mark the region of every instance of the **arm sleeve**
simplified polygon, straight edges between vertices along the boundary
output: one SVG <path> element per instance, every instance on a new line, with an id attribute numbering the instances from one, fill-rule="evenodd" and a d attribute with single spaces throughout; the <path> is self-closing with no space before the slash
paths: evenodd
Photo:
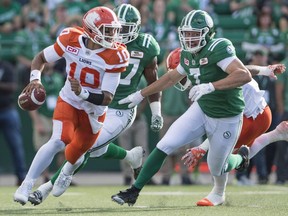
<path id="1" fill-rule="evenodd" d="M 231 62 L 238 57 L 234 56 L 231 56 L 233 57 L 229 57 L 222 60 L 217 63 L 218 66 L 224 71 L 226 71 L 226 69 Z"/>
<path id="2" fill-rule="evenodd" d="M 180 65 L 182 64 L 178 64 L 177 68 L 176 68 L 179 74 L 180 73 L 182 75 L 187 75 L 184 68 Z"/>
<path id="3" fill-rule="evenodd" d="M 49 63 L 54 62 L 60 59 L 62 57 L 60 56 L 59 56 L 55 50 L 53 45 L 49 46 L 43 50 L 44 54 L 44 56 L 47 62 Z"/>

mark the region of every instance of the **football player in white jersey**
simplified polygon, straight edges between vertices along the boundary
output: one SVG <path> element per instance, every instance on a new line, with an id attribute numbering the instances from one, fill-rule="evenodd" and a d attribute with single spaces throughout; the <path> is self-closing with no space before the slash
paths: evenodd
<path id="1" fill-rule="evenodd" d="M 128 151 L 110 142 L 118 137 L 121 133 L 132 125 L 136 116 L 136 108 L 130 108 L 126 105 L 118 105 L 119 100 L 124 98 L 132 92 L 136 91 L 142 76 L 144 76 L 148 84 L 152 83 L 158 79 L 157 74 L 157 58 L 160 52 L 160 47 L 154 38 L 148 34 L 140 32 L 141 18 L 139 11 L 133 6 L 129 4 L 121 4 L 114 10 L 122 26 L 120 34 L 123 43 L 127 46 L 127 50 L 131 53 L 129 62 L 129 66 L 125 72 L 121 74 L 120 83 L 116 91 L 113 101 L 109 106 L 103 128 L 99 137 L 93 146 L 85 156 L 87 158 L 99 158 L 124 160 L 131 166 L 134 172 L 135 179 L 141 168 L 143 155 L 143 148 L 147 150 L 148 146 L 138 146 Z M 158 131 L 163 127 L 163 119 L 161 115 L 160 93 L 156 93 L 149 98 L 152 117 L 151 118 L 151 130 Z M 29 200 L 32 204 L 37 205 L 43 202 L 51 192 L 55 195 L 52 190 L 54 184 L 60 172 L 58 170 L 51 180 L 39 186 L 36 191 L 30 194 Z M 65 187 L 63 186 L 61 193 L 68 187 L 71 180 L 66 178 Z M 82 165 L 72 174 L 76 174 L 85 164 L 88 160 L 85 160 Z M 60 193 L 56 193 L 56 196 L 60 196 Z"/>
<path id="2" fill-rule="evenodd" d="M 29 95 L 34 88 L 43 88 L 41 81 L 41 71 L 46 63 L 54 62 L 63 57 L 66 61 L 66 67 L 67 79 L 59 94 L 59 96 L 53 117 L 53 132 L 49 141 L 40 148 L 33 160 L 25 179 L 14 195 L 14 200 L 24 205 L 28 201 L 28 197 L 36 180 L 41 174 L 50 164 L 57 153 L 65 148 L 66 165 L 62 170 L 56 182 L 55 187 L 56 192 L 61 186 L 61 180 L 69 177 L 69 173 L 80 165 L 84 159 L 84 154 L 90 149 L 97 139 L 102 128 L 106 113 L 107 107 L 111 102 L 120 81 L 120 74 L 125 71 L 129 60 L 129 54 L 125 46 L 119 43 L 120 39 L 119 34 L 121 29 L 121 25 L 115 13 L 110 9 L 106 7 L 95 7 L 87 12 L 84 16 L 82 21 L 83 27 L 73 27 L 64 29 L 58 37 L 56 42 L 39 53 L 34 58 L 31 65 L 30 82 L 22 91 Z"/>

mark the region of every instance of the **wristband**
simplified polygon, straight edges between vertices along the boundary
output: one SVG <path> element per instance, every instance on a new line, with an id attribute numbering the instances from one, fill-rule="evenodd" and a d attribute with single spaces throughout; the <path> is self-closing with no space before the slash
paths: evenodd
<path id="1" fill-rule="evenodd" d="M 271 75 L 271 69 L 269 67 L 265 66 L 259 66 L 259 71 L 258 75 L 269 76 Z"/>
<path id="2" fill-rule="evenodd" d="M 161 116 L 161 103 L 159 101 L 155 101 L 151 103 L 150 102 L 150 107 L 152 115 L 156 115 Z"/>
<path id="3" fill-rule="evenodd" d="M 37 80 L 41 81 L 41 71 L 39 70 L 32 70 L 30 73 L 30 82 L 34 80 L 35 80 L 39 79 Z"/>
<path id="4" fill-rule="evenodd" d="M 208 91 L 210 92 L 214 92 L 215 90 L 215 89 L 214 85 L 210 82 L 208 83 L 209 85 Z"/>
<path id="5" fill-rule="evenodd" d="M 88 90 L 87 90 L 82 87 L 81 90 L 80 94 L 78 96 L 83 99 L 86 100 L 89 96 L 90 94 Z"/>

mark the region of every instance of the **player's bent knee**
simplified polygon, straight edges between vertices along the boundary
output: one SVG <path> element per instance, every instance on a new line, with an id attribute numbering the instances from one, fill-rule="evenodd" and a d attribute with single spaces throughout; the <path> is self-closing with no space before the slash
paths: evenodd
<path id="1" fill-rule="evenodd" d="M 55 151 L 58 152 L 64 150 L 65 146 L 65 143 L 58 139 L 55 139 L 52 138 L 44 145 L 48 147 L 48 146 L 52 146 Z"/>

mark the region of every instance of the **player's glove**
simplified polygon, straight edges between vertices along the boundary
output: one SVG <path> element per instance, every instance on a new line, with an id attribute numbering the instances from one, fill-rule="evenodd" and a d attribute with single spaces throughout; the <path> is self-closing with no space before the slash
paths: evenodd
<path id="1" fill-rule="evenodd" d="M 201 84 L 197 85 L 193 87 L 192 88 L 189 93 L 189 99 L 191 99 L 191 101 L 196 101 L 202 96 L 210 93 L 214 91 L 215 91 L 215 89 L 212 83 L 210 81 L 209 83 Z"/>
<path id="2" fill-rule="evenodd" d="M 198 163 L 201 158 L 206 154 L 206 151 L 200 147 L 194 147 L 190 149 L 185 150 L 188 152 L 181 158 L 182 162 L 184 159 L 184 164 L 185 166 L 194 168 Z"/>
<path id="3" fill-rule="evenodd" d="M 139 104 L 144 98 L 141 94 L 141 90 L 140 90 L 136 92 L 131 94 L 125 98 L 124 98 L 117 103 L 122 104 L 124 104 L 129 103 L 128 108 L 132 108 Z"/>
<path id="4" fill-rule="evenodd" d="M 162 116 L 158 115 L 152 115 L 151 119 L 151 123 L 150 127 L 152 131 L 157 132 L 162 129 L 163 125 L 163 120 Z"/>

